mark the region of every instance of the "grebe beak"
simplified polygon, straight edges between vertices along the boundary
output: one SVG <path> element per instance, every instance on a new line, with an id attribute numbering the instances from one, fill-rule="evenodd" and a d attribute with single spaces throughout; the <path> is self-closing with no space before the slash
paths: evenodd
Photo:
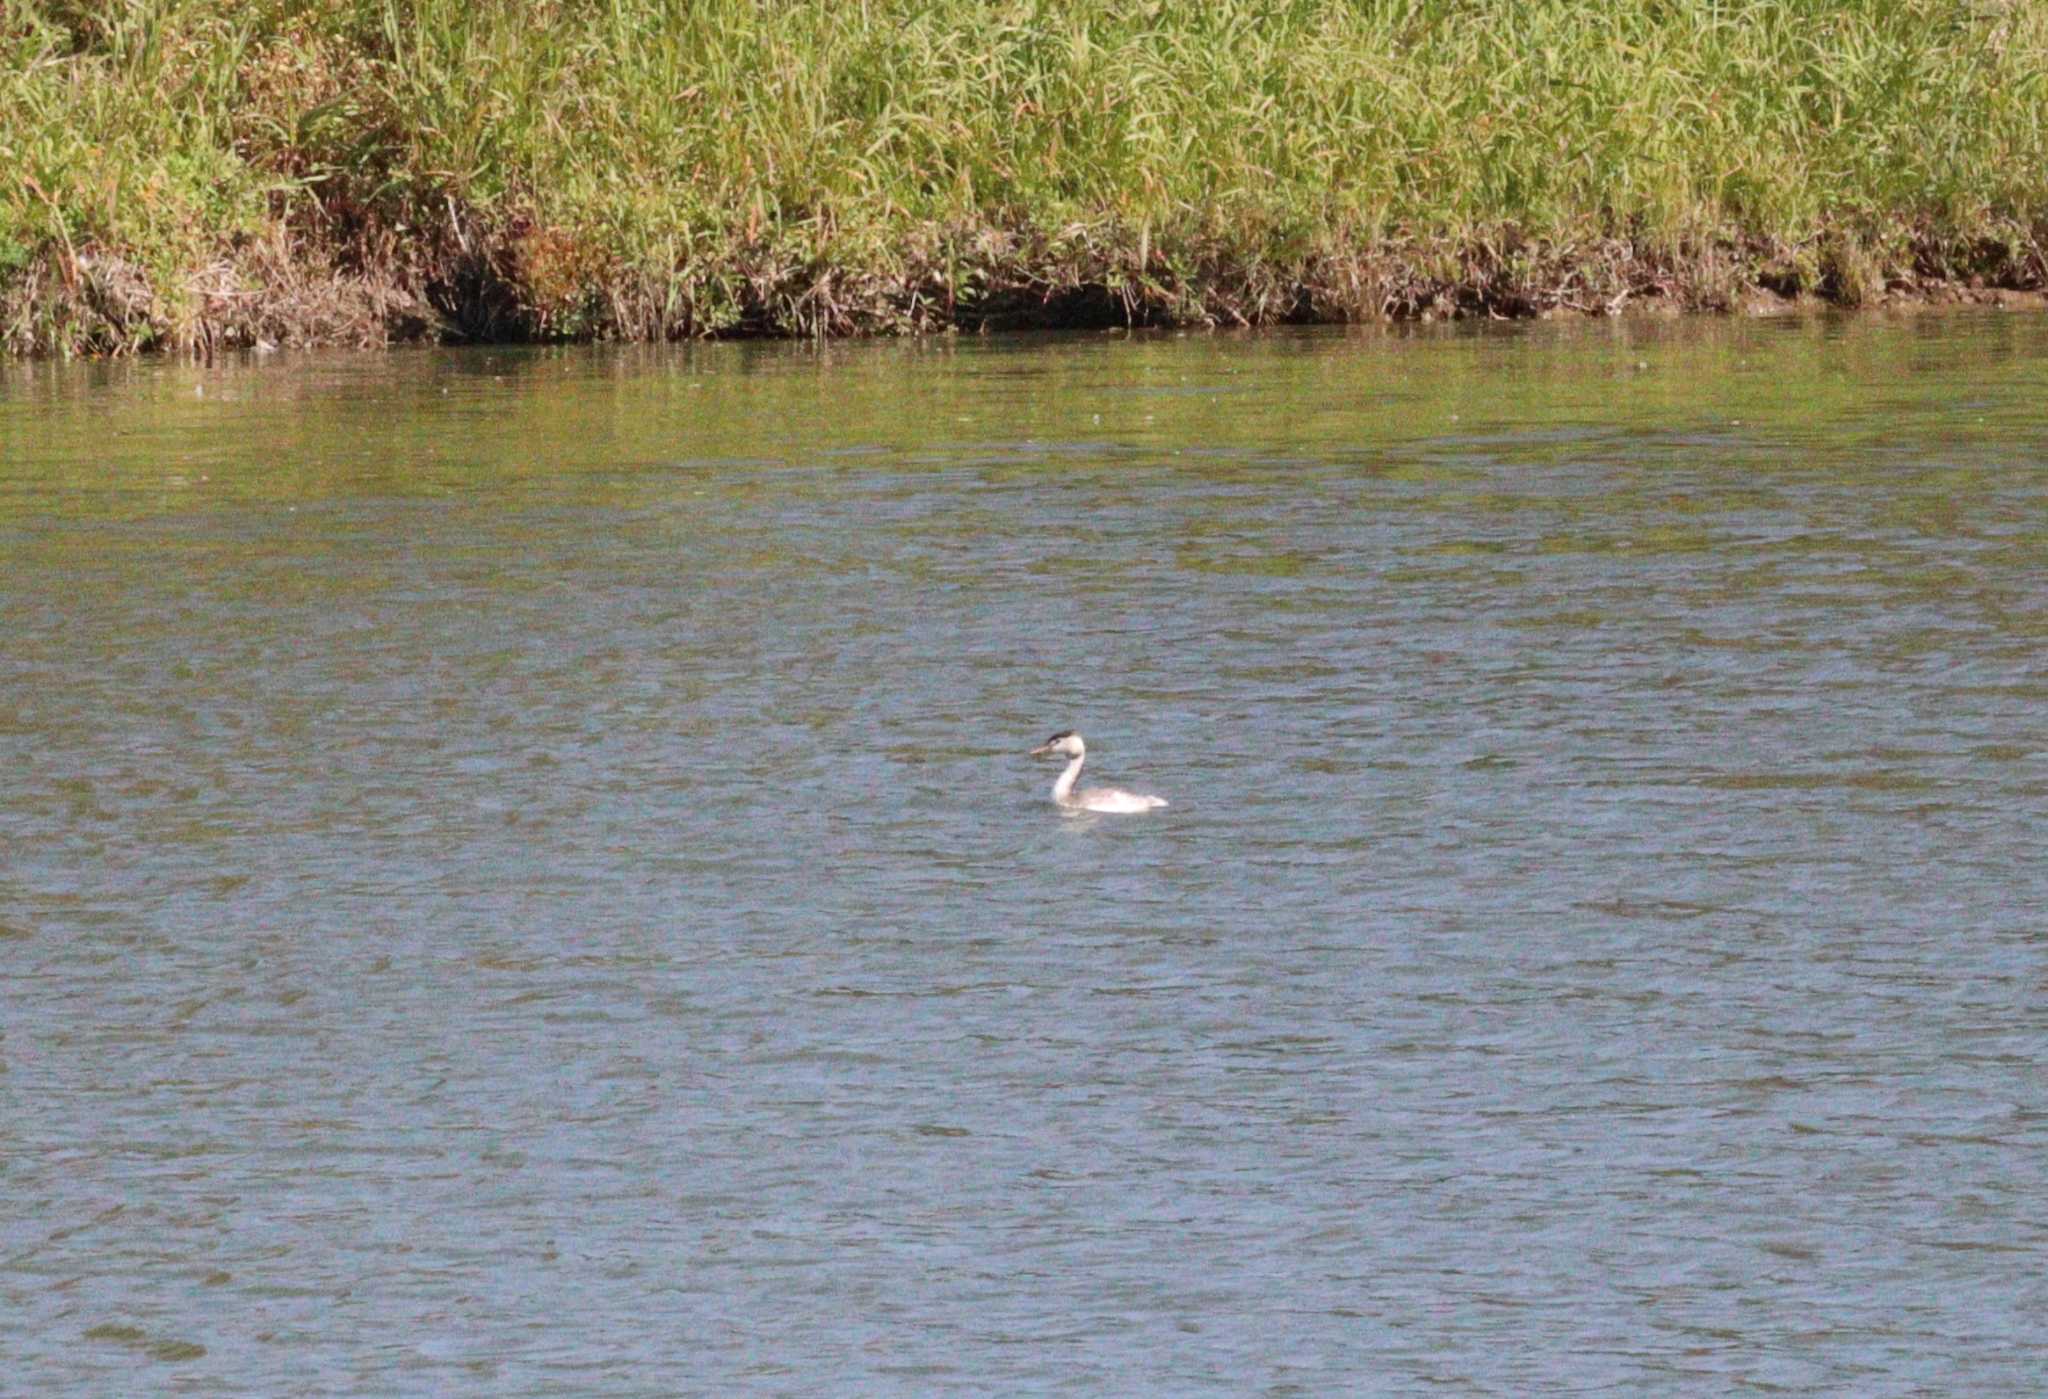
<path id="1" fill-rule="evenodd" d="M 1042 756 L 1054 753 L 1054 745 L 1048 743 L 1030 750 L 1030 756 Z"/>

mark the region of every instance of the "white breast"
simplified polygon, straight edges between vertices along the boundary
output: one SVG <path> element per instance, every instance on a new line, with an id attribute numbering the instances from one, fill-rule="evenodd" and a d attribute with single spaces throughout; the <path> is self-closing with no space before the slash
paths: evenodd
<path id="1" fill-rule="evenodd" d="M 1091 788 L 1083 790 L 1072 799 L 1071 805 L 1083 810 L 1111 813 L 1135 813 L 1168 806 L 1167 800 L 1154 796 L 1137 794 L 1118 789 Z"/>

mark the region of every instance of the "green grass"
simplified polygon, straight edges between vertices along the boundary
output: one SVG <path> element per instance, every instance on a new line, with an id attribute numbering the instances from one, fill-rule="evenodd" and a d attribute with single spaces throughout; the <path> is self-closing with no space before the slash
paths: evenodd
<path id="1" fill-rule="evenodd" d="M 1199 4 L 1034 0 L 71 0 L 0 0 L 0 339 L 17 350 L 117 350 L 450 331 L 480 336 L 671 336 L 734 332 L 827 334 L 1068 317 L 1223 323 L 1615 306 L 1650 295 L 1718 307 L 1761 285 L 1856 303 L 1900 284 L 1972 278 L 2039 286 L 2048 236 L 2048 0 L 1610 0 L 1214 0 Z"/>

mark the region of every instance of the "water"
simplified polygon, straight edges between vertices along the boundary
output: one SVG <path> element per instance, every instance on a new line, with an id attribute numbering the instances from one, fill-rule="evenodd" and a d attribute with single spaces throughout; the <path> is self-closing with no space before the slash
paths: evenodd
<path id="1" fill-rule="evenodd" d="M 2048 788 L 2048 322 L 1988 314 L 1901 321 L 1534 327 L 1497 334 L 1323 334 L 637 352 L 410 353 L 225 366 L 7 367 L 0 390 L 0 1390 L 54 1392 L 571 1394 L 1796 1390 L 2019 1393 L 2039 1384 L 2048 1300 L 2048 897 L 2040 818 Z M 1169 795 L 1156 817 L 1063 819 L 1026 749 L 1068 726 L 1089 736 L 1092 776 Z"/>

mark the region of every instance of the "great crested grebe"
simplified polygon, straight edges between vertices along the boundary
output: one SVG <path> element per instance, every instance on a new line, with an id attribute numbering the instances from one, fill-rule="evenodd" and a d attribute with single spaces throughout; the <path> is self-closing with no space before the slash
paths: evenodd
<path id="1" fill-rule="evenodd" d="M 1065 731 L 1054 735 L 1044 744 L 1030 751 L 1032 756 L 1064 756 L 1071 760 L 1051 789 L 1054 802 L 1065 810 L 1113 813 L 1137 813 L 1168 806 L 1166 799 L 1113 788 L 1087 788 L 1076 792 L 1075 784 L 1085 761 L 1086 747 L 1079 732 Z"/>

